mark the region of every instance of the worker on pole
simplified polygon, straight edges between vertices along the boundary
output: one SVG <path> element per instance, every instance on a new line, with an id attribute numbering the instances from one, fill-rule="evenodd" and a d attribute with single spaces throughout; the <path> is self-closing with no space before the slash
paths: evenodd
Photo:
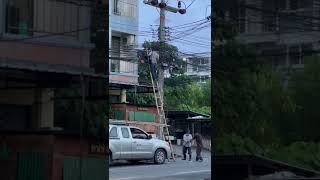
<path id="1" fill-rule="evenodd" d="M 149 48 L 147 51 L 147 54 L 149 58 L 148 57 L 149 61 L 150 67 L 153 80 L 156 81 L 158 77 L 157 76 L 157 64 L 159 60 L 159 54 L 155 51 L 153 51 L 153 50 Z"/>

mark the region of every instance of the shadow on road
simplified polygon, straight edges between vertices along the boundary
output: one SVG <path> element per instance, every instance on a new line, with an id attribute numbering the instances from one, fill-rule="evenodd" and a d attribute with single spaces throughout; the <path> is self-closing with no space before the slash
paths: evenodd
<path id="1" fill-rule="evenodd" d="M 112 165 L 111 164 L 110 168 L 115 167 L 120 167 L 135 166 L 151 165 L 157 165 L 155 164 L 151 161 L 140 161 L 136 162 L 122 161 L 114 161 Z"/>

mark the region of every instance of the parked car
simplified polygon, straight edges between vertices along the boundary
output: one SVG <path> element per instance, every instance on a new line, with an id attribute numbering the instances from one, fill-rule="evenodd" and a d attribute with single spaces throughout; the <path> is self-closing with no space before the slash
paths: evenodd
<path id="1" fill-rule="evenodd" d="M 137 127 L 119 124 L 109 124 L 109 165 L 115 160 L 126 160 L 131 162 L 135 162 L 143 160 L 153 160 L 157 164 L 163 164 L 168 157 L 171 156 L 171 151 L 168 142 L 158 139 L 154 138 L 141 129 Z"/>

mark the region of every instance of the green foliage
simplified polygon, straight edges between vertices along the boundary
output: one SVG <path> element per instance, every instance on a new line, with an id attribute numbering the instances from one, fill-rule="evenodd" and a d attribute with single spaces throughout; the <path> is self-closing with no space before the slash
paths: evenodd
<path id="1" fill-rule="evenodd" d="M 211 96 L 207 96 L 211 94 L 211 82 L 209 81 L 202 87 L 196 84 L 196 82 L 189 77 L 185 75 L 168 78 L 165 81 L 165 93 L 164 91 L 166 109 L 171 110 L 188 110 L 197 112 L 209 115 L 211 115 Z"/>
<path id="2" fill-rule="evenodd" d="M 300 140 L 311 140 L 318 141 L 320 140 L 320 136 L 318 128 L 320 115 L 319 111 L 318 106 L 320 99 L 320 93 L 319 95 L 320 87 L 320 74 L 319 70 L 320 66 L 320 58 L 316 56 L 312 56 L 314 57 L 309 57 L 305 59 L 305 66 L 304 70 L 293 75 L 291 85 L 292 83 L 292 87 L 293 97 L 297 104 L 298 108 L 297 112 L 294 114 L 296 118 L 294 120 L 296 137 L 297 135 Z"/>
<path id="3" fill-rule="evenodd" d="M 81 99 L 73 99 L 71 100 L 55 100 L 55 125 L 64 128 L 64 130 L 72 132 L 80 133 L 80 127 L 83 128 L 82 132 L 86 134 L 83 135 L 93 136 L 101 139 L 106 138 L 105 132 L 107 125 L 107 119 L 108 107 L 106 102 L 101 101 L 97 102 L 86 101 L 83 107 Z M 61 89 L 56 91 L 55 95 L 59 97 L 71 97 L 80 96 L 80 91 L 77 89 Z M 84 108 L 83 115 L 83 120 L 81 123 L 82 117 L 81 118 L 83 108 Z"/>
<path id="4" fill-rule="evenodd" d="M 215 127 L 220 127 L 215 129 L 217 138 L 214 140 L 216 154 L 252 154 L 258 154 L 294 165 L 317 170 L 320 170 L 320 143 L 319 145 L 320 136 L 318 130 L 320 114 L 318 108 L 320 85 L 320 58 L 315 56 L 304 59 L 305 65 L 304 70 L 293 73 L 288 87 L 284 88 L 279 75 L 275 73 L 265 64 L 258 60 L 251 50 L 238 44 L 231 42 L 231 43 L 219 48 L 223 48 L 216 53 L 216 61 L 212 64 L 215 68 L 215 77 L 213 86 L 214 110 Z"/>
<path id="5" fill-rule="evenodd" d="M 237 135 L 233 134 L 229 135 L 224 135 L 220 137 L 214 139 L 214 148 L 215 154 L 219 155 L 220 154 L 262 154 L 264 151 L 262 147 L 261 147 L 249 138 L 243 138 Z"/>
<path id="6" fill-rule="evenodd" d="M 148 62 L 144 62 L 146 63 L 139 63 L 138 66 L 139 72 L 138 70 L 139 79 L 138 77 L 139 84 L 148 85 L 152 85 L 151 81 L 150 68 Z"/>
<path id="7" fill-rule="evenodd" d="M 155 105 L 155 99 L 153 93 L 144 94 L 140 94 L 130 93 L 128 95 L 127 93 L 127 98 L 128 102 L 135 104 L 144 105 Z"/>

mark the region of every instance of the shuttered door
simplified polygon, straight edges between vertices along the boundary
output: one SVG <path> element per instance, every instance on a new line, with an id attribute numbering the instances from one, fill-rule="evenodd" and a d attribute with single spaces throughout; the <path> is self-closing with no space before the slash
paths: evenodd
<path id="1" fill-rule="evenodd" d="M 31 152 L 22 152 L 18 154 L 18 180 L 45 180 L 45 174 L 46 170 L 45 168 L 46 164 L 44 163 L 48 162 L 48 157 L 47 155 L 43 153 Z"/>

